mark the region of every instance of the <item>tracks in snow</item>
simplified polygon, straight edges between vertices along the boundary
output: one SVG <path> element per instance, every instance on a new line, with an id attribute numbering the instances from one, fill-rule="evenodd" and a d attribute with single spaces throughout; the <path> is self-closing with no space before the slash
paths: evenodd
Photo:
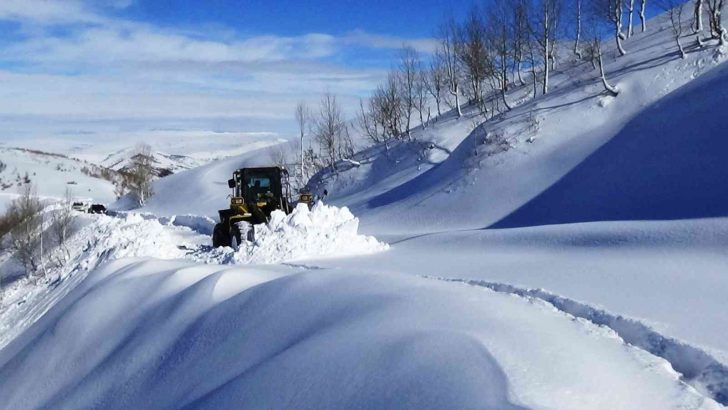
<path id="1" fill-rule="evenodd" d="M 579 318 L 585 319 L 597 325 L 609 327 L 627 343 L 668 361 L 684 382 L 707 394 L 717 402 L 728 406 L 728 366 L 720 362 L 704 351 L 673 338 L 662 335 L 639 321 L 611 313 L 580 302 L 552 294 L 541 289 L 526 289 L 500 283 L 477 280 L 457 279 L 425 276 L 425 278 L 458 283 L 487 288 L 495 292 L 504 293 L 545 301 L 561 311 Z"/>

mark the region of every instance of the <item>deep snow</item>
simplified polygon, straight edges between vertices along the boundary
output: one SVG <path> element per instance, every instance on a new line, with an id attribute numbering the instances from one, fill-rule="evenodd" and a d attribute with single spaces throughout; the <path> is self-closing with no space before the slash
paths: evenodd
<path id="1" fill-rule="evenodd" d="M 0 353 L 0 393 L 7 408 L 64 407 L 142 408 L 147 407 L 268 408 L 464 408 L 517 409 L 526 406 L 567 409 L 690 409 L 719 407 L 682 383 L 667 363 L 624 343 L 610 331 L 573 318 L 542 302 L 507 296 L 466 286 L 394 274 L 378 275 L 336 271 L 326 273 L 287 271 L 288 277 L 261 267 L 235 269 L 170 262 L 128 260 L 116 262 L 98 271 L 59 303 L 55 309 Z"/>
<path id="2" fill-rule="evenodd" d="M 353 216 L 347 208 L 339 208 L 318 202 L 309 210 L 308 204 L 300 204 L 288 215 L 278 210 L 273 212 L 268 223 L 255 226 L 255 237 L 253 242 L 245 240 L 236 249 L 222 248 L 210 250 L 204 249 L 197 254 L 207 262 L 247 264 L 267 264 L 283 262 L 293 262 L 305 259 L 331 257 L 342 257 L 380 252 L 388 249 L 388 245 L 378 241 L 373 237 L 358 234 L 358 219 Z"/>

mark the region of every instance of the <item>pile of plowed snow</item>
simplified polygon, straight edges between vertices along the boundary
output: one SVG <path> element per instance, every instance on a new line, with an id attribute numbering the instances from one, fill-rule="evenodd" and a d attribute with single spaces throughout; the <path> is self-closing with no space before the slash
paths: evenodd
<path id="1" fill-rule="evenodd" d="M 348 256 L 372 253 L 388 249 L 388 245 L 379 241 L 373 237 L 358 234 L 359 220 L 345 207 L 341 208 L 327 205 L 319 202 L 310 209 L 306 204 L 299 204 L 289 216 L 281 211 L 274 211 L 268 223 L 255 226 L 255 242 L 243 241 L 236 252 L 227 247 L 212 251 L 212 258 L 222 263 L 257 264 L 268 264 L 314 258 Z"/>

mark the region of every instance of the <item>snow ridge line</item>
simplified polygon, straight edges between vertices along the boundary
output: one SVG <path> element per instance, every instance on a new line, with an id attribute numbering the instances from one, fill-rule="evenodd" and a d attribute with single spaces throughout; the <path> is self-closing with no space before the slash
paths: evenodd
<path id="1" fill-rule="evenodd" d="M 702 392 L 721 404 L 728 406 L 728 367 L 701 349 L 667 336 L 662 335 L 648 326 L 636 320 L 611 313 L 580 302 L 550 293 L 542 289 L 525 289 L 502 283 L 474 280 L 424 276 L 428 279 L 434 279 L 449 282 L 462 283 L 472 286 L 483 287 L 499 293 L 505 293 L 527 298 L 539 299 L 550 304 L 560 311 L 589 321 L 597 325 L 610 328 L 627 343 L 668 361 L 674 370 L 681 375 L 681 380 Z"/>

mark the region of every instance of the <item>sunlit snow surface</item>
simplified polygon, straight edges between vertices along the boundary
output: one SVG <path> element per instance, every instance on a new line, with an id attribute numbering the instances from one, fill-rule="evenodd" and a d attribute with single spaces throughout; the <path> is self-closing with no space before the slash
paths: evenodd
<path id="1" fill-rule="evenodd" d="M 267 264 L 325 257 L 338 257 L 367 254 L 388 249 L 388 245 L 378 241 L 373 237 L 358 234 L 358 221 L 347 208 L 340 208 L 323 204 L 319 202 L 310 209 L 306 204 L 299 204 L 289 216 L 280 211 L 274 211 L 268 224 L 255 225 L 255 241 L 242 241 L 237 250 L 220 248 L 207 254 L 200 254 L 209 262 L 251 264 Z"/>

